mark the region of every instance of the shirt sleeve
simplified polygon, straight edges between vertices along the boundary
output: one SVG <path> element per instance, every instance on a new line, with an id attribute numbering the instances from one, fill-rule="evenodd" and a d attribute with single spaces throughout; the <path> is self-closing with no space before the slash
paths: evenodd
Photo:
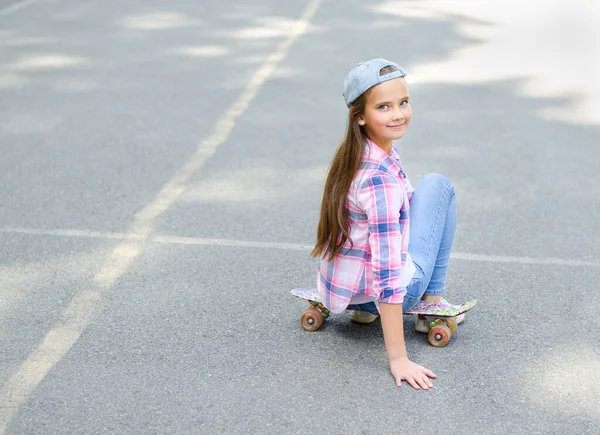
<path id="1" fill-rule="evenodd" d="M 364 181 L 359 189 L 358 200 L 359 204 L 367 216 L 369 235 L 369 245 L 371 252 L 371 259 L 373 274 L 373 290 L 379 297 L 380 302 L 399 304 L 403 302 L 406 291 L 400 284 L 401 266 L 401 235 L 399 218 L 402 204 L 402 194 L 398 179 L 387 175 L 375 175 Z"/>

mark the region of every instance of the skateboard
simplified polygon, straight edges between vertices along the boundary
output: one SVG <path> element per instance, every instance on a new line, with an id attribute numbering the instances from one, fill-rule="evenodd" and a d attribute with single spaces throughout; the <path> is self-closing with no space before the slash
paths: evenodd
<path id="1" fill-rule="evenodd" d="M 421 301 L 410 310 L 404 313 L 406 315 L 417 315 L 421 318 L 426 318 L 429 326 L 428 340 L 431 345 L 437 347 L 442 347 L 446 345 L 457 330 L 456 316 L 465 313 L 474 307 L 477 301 L 474 299 L 454 308 L 450 308 L 446 305 Z M 329 317 L 331 313 L 322 303 L 317 289 L 296 288 L 291 290 L 291 294 L 296 297 L 309 301 L 310 305 L 309 309 L 302 314 L 300 321 L 302 328 L 307 331 L 313 332 L 319 329 L 325 319 Z"/>

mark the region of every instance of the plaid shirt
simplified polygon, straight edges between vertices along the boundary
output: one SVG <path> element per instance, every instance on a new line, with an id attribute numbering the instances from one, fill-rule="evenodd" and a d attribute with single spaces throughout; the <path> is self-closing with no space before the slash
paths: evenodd
<path id="1" fill-rule="evenodd" d="M 367 141 L 361 165 L 349 189 L 346 202 L 350 217 L 350 237 L 353 243 L 347 241 L 338 255 L 330 262 L 325 257 L 321 258 L 317 282 L 322 302 L 333 312 L 342 312 L 348 305 L 354 296 L 353 304 L 362 299 L 397 304 L 402 304 L 407 287 L 416 271 L 408 252 L 409 230 L 409 201 L 414 190 L 404 172 L 397 150 L 393 147 L 391 156 L 371 141 Z"/>

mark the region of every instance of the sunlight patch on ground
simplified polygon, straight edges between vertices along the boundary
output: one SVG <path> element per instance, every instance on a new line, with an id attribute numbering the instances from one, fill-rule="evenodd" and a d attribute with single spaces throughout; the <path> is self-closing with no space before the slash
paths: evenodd
<path id="1" fill-rule="evenodd" d="M 512 80 L 516 79 L 522 81 L 517 92 L 524 96 L 545 98 L 552 97 L 567 98 L 566 102 L 556 106 L 543 109 L 539 114 L 543 119 L 564 121 L 576 124 L 600 125 L 600 64 L 597 60 L 600 50 L 600 3 L 586 0 L 575 0 L 571 2 L 532 0 L 526 2 L 513 0 L 477 2 L 466 0 L 449 1 L 431 0 L 417 1 L 395 1 L 387 2 L 371 7 L 376 12 L 410 19 L 415 18 L 454 23 L 459 34 L 471 41 L 462 48 L 448 52 L 446 58 L 411 66 L 409 73 L 411 83 L 456 83 L 465 84 Z"/>
<path id="2" fill-rule="evenodd" d="M 181 202 L 224 203 L 251 203 L 255 202 L 266 203 L 299 195 L 307 188 L 323 182 L 327 170 L 327 166 L 319 166 L 292 171 L 279 170 L 272 168 L 259 168 L 226 173 L 219 177 L 196 183 L 188 188 L 181 198 Z"/>
<path id="3" fill-rule="evenodd" d="M 26 295 L 33 292 L 52 291 L 51 286 L 59 281 L 65 284 L 79 282 L 88 277 L 97 259 L 98 252 L 80 252 L 76 254 L 60 255 L 55 253 L 51 256 L 32 262 L 17 261 L 13 264 L 0 264 L 0 315 L 14 309 L 20 303 Z"/>
<path id="4" fill-rule="evenodd" d="M 231 62 L 234 64 L 241 65 L 253 65 L 260 64 L 264 62 L 264 57 L 259 55 L 249 55 L 247 56 L 238 56 L 234 58 Z"/>
<path id="5" fill-rule="evenodd" d="M 7 69 L 21 71 L 29 71 L 48 70 L 59 69 L 81 65 L 87 63 L 87 60 L 81 57 L 72 56 L 63 54 L 39 54 L 30 56 L 23 57 L 11 65 L 9 65 Z"/>
<path id="6" fill-rule="evenodd" d="M 231 53 L 231 49 L 223 46 L 211 45 L 203 45 L 199 46 L 195 46 L 183 47 L 173 50 L 173 53 L 191 57 L 220 57 L 228 55 Z"/>
<path id="7" fill-rule="evenodd" d="M 405 25 L 405 23 L 398 20 L 387 20 L 383 21 L 376 21 L 371 24 L 372 29 L 393 29 L 393 31 L 398 31 L 398 30 L 401 26 Z"/>
<path id="8" fill-rule="evenodd" d="M 521 378 L 525 380 L 526 392 L 529 392 L 530 400 L 535 403 L 537 407 L 547 410 L 548 412 L 566 414 L 574 416 L 580 415 L 591 418 L 600 418 L 600 410 L 598 406 L 598 399 L 600 395 L 600 382 L 598 382 L 597 375 L 600 371 L 600 353 L 597 349 L 589 348 L 581 348 L 572 350 L 557 349 L 554 355 L 541 355 L 535 360 L 528 361 L 528 368 Z M 582 322 L 582 327 L 586 326 Z"/>
<path id="9" fill-rule="evenodd" d="M 288 78 L 296 77 L 301 75 L 301 71 L 300 71 L 296 68 L 289 68 L 279 67 L 273 74 L 273 78 L 285 79 Z"/>
<path id="10" fill-rule="evenodd" d="M 176 13 L 164 12 L 162 13 L 154 13 L 128 17 L 121 21 L 121 25 L 128 29 L 139 30 L 163 30 L 198 26 L 202 23 L 196 19 L 192 19 L 182 14 Z"/>
<path id="11" fill-rule="evenodd" d="M 283 17 L 265 17 L 259 19 L 256 26 L 243 28 L 233 31 L 229 31 L 221 36 L 226 37 L 232 37 L 235 39 L 247 40 L 248 39 L 265 39 L 282 37 L 292 29 L 303 25 L 302 20 L 293 20 Z"/>

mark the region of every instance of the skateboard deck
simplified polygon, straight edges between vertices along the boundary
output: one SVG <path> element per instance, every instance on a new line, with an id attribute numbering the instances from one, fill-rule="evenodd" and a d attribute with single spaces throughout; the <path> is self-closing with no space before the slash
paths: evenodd
<path id="1" fill-rule="evenodd" d="M 444 304 L 421 301 L 410 310 L 404 313 L 406 315 L 416 315 L 427 320 L 430 328 L 428 336 L 429 343 L 437 347 L 441 347 L 446 345 L 451 337 L 455 333 L 457 326 L 455 319 L 458 315 L 465 313 L 471 309 L 476 305 L 477 301 L 474 299 L 455 307 L 450 307 Z M 301 326 L 307 331 L 312 332 L 318 330 L 325 318 L 329 317 L 330 312 L 322 303 L 318 290 L 315 288 L 296 288 L 291 290 L 291 294 L 296 297 L 306 300 L 310 303 L 310 308 L 301 316 Z"/>
<path id="2" fill-rule="evenodd" d="M 476 305 L 477 301 L 475 300 L 471 300 L 455 308 L 450 308 L 443 304 L 429 303 L 425 301 L 421 301 L 410 310 L 404 313 L 408 315 L 410 314 L 431 316 L 440 317 L 455 317 L 468 311 Z M 291 294 L 295 296 L 310 302 L 321 303 L 320 296 L 316 288 L 312 288 L 308 289 L 304 288 L 291 289 Z"/>

